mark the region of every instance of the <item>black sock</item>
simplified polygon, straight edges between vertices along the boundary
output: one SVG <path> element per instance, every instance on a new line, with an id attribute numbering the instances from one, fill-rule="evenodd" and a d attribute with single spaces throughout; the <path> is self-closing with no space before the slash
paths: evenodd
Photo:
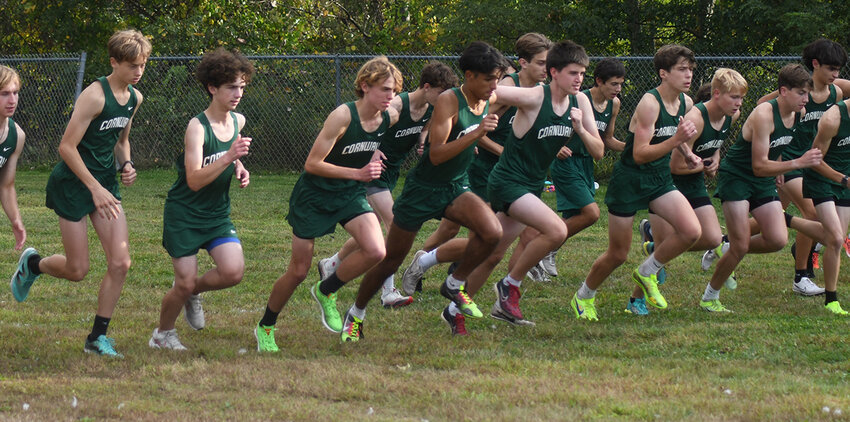
<path id="1" fill-rule="evenodd" d="M 829 290 L 825 291 L 825 305 L 828 305 L 829 303 L 837 301 L 837 291 L 827 291 Z"/>
<path id="2" fill-rule="evenodd" d="M 785 219 L 786 227 L 791 227 L 791 221 L 793 217 L 792 215 L 786 212 L 784 214 Z"/>
<path id="3" fill-rule="evenodd" d="M 106 334 L 111 318 L 107 318 L 96 315 L 94 321 L 92 331 L 88 337 L 88 341 L 94 341 L 101 335 L 106 335 Z"/>
<path id="4" fill-rule="evenodd" d="M 795 271 L 795 275 L 794 282 L 797 283 L 801 280 L 802 277 L 808 277 L 808 270 L 804 269 L 803 270 L 797 269 Z"/>
<path id="5" fill-rule="evenodd" d="M 319 290 L 323 295 L 327 296 L 337 291 L 344 286 L 345 282 L 341 281 L 338 277 L 336 272 L 335 272 L 319 283 Z"/>
<path id="6" fill-rule="evenodd" d="M 726 236 L 725 233 L 722 237 L 722 242 L 725 243 L 729 243 L 729 239 L 727 234 Z"/>
<path id="7" fill-rule="evenodd" d="M 27 263 L 28 268 L 31 273 L 35 275 L 40 275 L 41 273 L 39 267 L 39 263 L 41 258 L 38 254 L 34 254 L 28 258 Z"/>
<path id="8" fill-rule="evenodd" d="M 279 314 L 279 312 L 274 312 L 270 310 L 267 305 L 264 315 L 260 321 L 259 320 L 259 325 L 264 326 L 270 327 L 275 325 Z"/>
<path id="9" fill-rule="evenodd" d="M 636 299 L 637 298 L 631 297 L 630 298 L 630 303 L 634 303 Z"/>

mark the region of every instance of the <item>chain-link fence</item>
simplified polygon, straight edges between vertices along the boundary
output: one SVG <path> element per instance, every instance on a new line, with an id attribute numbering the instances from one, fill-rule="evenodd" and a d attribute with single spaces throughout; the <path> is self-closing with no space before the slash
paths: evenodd
<path id="1" fill-rule="evenodd" d="M 325 118 L 337 104 L 356 99 L 352 83 L 358 69 L 371 55 L 312 55 L 308 56 L 251 56 L 257 71 L 238 110 L 247 117 L 248 122 L 243 134 L 253 137 L 251 154 L 243 160 L 249 168 L 279 171 L 299 171 Z M 134 161 L 141 167 L 170 166 L 181 150 L 184 131 L 190 118 L 205 109 L 209 101 L 205 92 L 192 75 L 200 57 L 152 57 L 138 87 L 146 98 L 135 119 L 131 137 Z M 79 76 L 85 63 L 84 56 L 68 56 L 44 58 L 20 57 L 0 57 L 0 62 L 16 68 L 23 80 L 19 110 L 16 117 L 28 135 L 27 148 L 22 163 L 30 165 L 51 165 L 58 160 L 56 148 L 69 117 Z M 750 86 L 741 114 L 747 116 L 759 97 L 775 89 L 778 70 L 787 63 L 800 61 L 798 57 L 719 56 L 715 57 L 699 57 L 692 87 L 694 91 L 703 83 L 708 83 L 717 67 L 728 67 L 738 70 L 748 81 Z M 620 140 L 624 139 L 631 114 L 642 94 L 659 83 L 650 57 L 620 57 L 627 69 L 626 83 L 621 94 L 622 106 L 614 133 Z M 404 90 L 415 90 L 422 67 L 432 60 L 443 61 L 457 71 L 457 56 L 418 56 L 389 56 L 404 74 Z M 597 164 L 597 179 L 608 179 L 616 154 L 610 152 Z M 593 57 L 587 73 L 591 76 L 595 63 L 602 57 Z M 744 119 L 740 119 L 732 131 L 735 137 Z M 587 77 L 586 84 L 592 84 L 592 77 Z"/>

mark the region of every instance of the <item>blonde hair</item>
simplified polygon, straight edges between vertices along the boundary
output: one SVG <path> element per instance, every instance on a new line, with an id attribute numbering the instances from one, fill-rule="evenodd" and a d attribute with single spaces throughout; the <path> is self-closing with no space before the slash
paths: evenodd
<path id="1" fill-rule="evenodd" d="M 740 92 L 745 95 L 748 90 L 748 84 L 744 77 L 738 72 L 732 69 L 726 68 L 718 68 L 715 72 L 711 84 L 711 88 L 712 92 L 717 90 L 721 93 Z"/>
<path id="2" fill-rule="evenodd" d="M 21 83 L 19 75 L 15 70 L 9 67 L 4 65 L 0 65 L 0 89 L 6 88 L 10 83 L 16 83 L 18 88 L 20 88 Z"/>
<path id="3" fill-rule="evenodd" d="M 398 68 L 390 62 L 386 56 L 378 56 L 366 62 L 359 70 L 354 83 L 356 95 L 361 99 L 364 95 L 361 85 L 365 82 L 368 86 L 374 86 L 392 76 L 394 80 L 394 92 L 399 93 L 402 88 L 402 75 Z"/>
<path id="4" fill-rule="evenodd" d="M 152 47 L 148 39 L 140 32 L 136 30 L 122 30 L 114 33 L 110 38 L 107 44 L 108 52 L 110 58 L 115 58 L 117 62 L 133 61 L 140 57 L 148 58 L 152 52 Z"/>

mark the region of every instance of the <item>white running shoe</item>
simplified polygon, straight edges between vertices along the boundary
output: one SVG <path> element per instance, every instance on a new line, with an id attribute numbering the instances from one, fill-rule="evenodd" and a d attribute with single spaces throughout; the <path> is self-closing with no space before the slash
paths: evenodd
<path id="1" fill-rule="evenodd" d="M 792 287 L 793 292 L 803 296 L 815 296 L 820 295 L 825 293 L 825 289 L 817 286 L 809 277 L 801 277 L 800 282 L 794 282 Z"/>
<path id="2" fill-rule="evenodd" d="M 336 271 L 336 267 L 333 262 L 331 258 L 323 258 L 317 263 L 317 267 L 319 275 L 320 281 L 325 279 Z"/>
<path id="3" fill-rule="evenodd" d="M 383 289 L 381 297 L 381 302 L 383 307 L 388 308 L 397 308 L 407 306 L 413 302 L 413 298 L 409 296 L 405 296 L 400 294 L 396 288 L 393 288 L 390 290 Z"/>
<path id="4" fill-rule="evenodd" d="M 406 295 L 411 296 L 415 293 L 416 287 L 420 280 L 423 278 L 425 271 L 419 263 L 419 258 L 427 252 L 423 250 L 418 250 L 414 255 L 410 265 L 404 272 L 402 276 L 402 292 Z"/>
<path id="5" fill-rule="evenodd" d="M 558 277 L 558 272 L 556 264 L 556 258 L 557 250 L 552 250 L 539 262 L 545 272 L 550 276 L 554 277 Z"/>
<path id="6" fill-rule="evenodd" d="M 189 350 L 181 344 L 178 337 L 175 329 L 160 332 L 157 327 L 153 332 L 149 342 L 149 347 L 157 349 L 167 349 L 181 351 Z"/>
<path id="7" fill-rule="evenodd" d="M 184 315 L 189 326 L 195 330 L 202 330 L 205 326 L 205 317 L 200 294 L 190 295 L 190 297 L 184 305 Z"/>
<path id="8" fill-rule="evenodd" d="M 639 232 L 641 236 L 642 242 L 652 242 L 654 241 L 651 230 L 651 225 L 648 219 L 642 219 L 639 223 Z"/>

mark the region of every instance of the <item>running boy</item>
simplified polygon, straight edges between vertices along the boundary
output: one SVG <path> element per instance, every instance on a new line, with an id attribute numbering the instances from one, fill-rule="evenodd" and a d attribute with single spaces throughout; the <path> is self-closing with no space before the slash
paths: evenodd
<path id="1" fill-rule="evenodd" d="M 777 196 L 776 182 L 781 184 L 783 174 L 792 170 L 810 167 L 820 164 L 822 156 L 820 149 L 809 149 L 798 158 L 787 161 L 782 160 L 781 153 L 792 141 L 800 113 L 808 101 L 813 79 L 799 63 L 782 67 L 778 76 L 778 97 L 756 107 L 747 118 L 737 139 L 721 162 L 716 195 L 721 199 L 730 243 L 729 249 L 717 262 L 715 270 L 700 302 L 700 308 L 710 312 L 730 312 L 719 300 L 720 289 L 739 263 L 747 253 L 766 253 L 780 250 L 787 242 L 787 228 L 783 221 L 782 208 Z M 755 218 L 761 232 L 752 236 L 747 214 Z"/>
<path id="2" fill-rule="evenodd" d="M 634 216 L 638 210 L 649 208 L 674 227 L 675 232 L 638 267 L 632 273 L 632 280 L 640 286 L 652 306 L 662 309 L 667 308 L 667 302 L 658 289 L 656 274 L 663 265 L 690 248 L 700 236 L 701 232 L 698 220 L 686 199 L 674 186 L 670 173 L 670 152 L 675 148 L 684 148 L 684 153 L 691 165 L 697 165 L 699 158 L 692 154 L 684 143 L 695 135 L 694 123 L 683 118 L 692 105 L 691 98 L 684 94 L 690 87 L 695 61 L 693 51 L 680 45 L 667 45 L 656 51 L 653 61 L 662 83 L 657 87 L 643 95 L 633 115 L 621 160 L 615 164 L 605 200 L 609 211 L 609 247 L 594 263 L 586 279 L 571 301 L 571 306 L 577 318 L 594 321 L 598 319 L 594 301 L 596 290 L 612 272 L 626 261 L 631 242 Z"/>
<path id="3" fill-rule="evenodd" d="M 175 323 L 182 307 L 186 307 L 186 318 L 192 328 L 197 330 L 204 327 L 203 309 L 188 302 L 191 296 L 200 305 L 198 295 L 205 291 L 224 289 L 240 283 L 244 272 L 244 258 L 241 245 L 230 217 L 230 183 L 234 175 L 240 182 L 241 189 L 249 185 L 249 174 L 240 160 L 248 151 L 251 139 L 240 135 L 240 131 L 245 125 L 245 117 L 234 112 L 254 71 L 254 67 L 242 54 L 220 48 L 205 55 L 196 69 L 196 76 L 211 100 L 207 109 L 190 120 L 184 139 L 184 153 L 177 157 L 176 163 L 178 175 L 166 198 L 163 222 L 163 245 L 171 257 L 175 275 L 174 284 L 162 300 L 159 324 L 149 340 L 149 347 L 177 350 L 187 350 L 178 339 Z M 198 277 L 197 254 L 200 248 L 206 249 L 216 266 Z"/>
<path id="4" fill-rule="evenodd" d="M 278 316 L 296 288 L 306 277 L 312 261 L 315 238 L 334 232 L 336 224 L 340 224 L 357 242 L 358 249 L 345 257 L 334 272 L 311 287 L 311 294 L 320 306 L 321 320 L 326 329 L 339 333 L 343 328 L 336 305 L 336 293 L 345 283 L 358 277 L 382 259 L 385 254 L 384 240 L 378 220 L 366 199 L 364 183 L 377 179 L 382 172 L 384 156 L 378 149 L 382 136 L 399 117 L 390 104 L 396 93 L 400 92 L 402 85 L 401 73 L 385 56 L 379 56 L 368 61 L 359 69 L 354 85 L 358 100 L 340 105 L 328 116 L 305 162 L 305 170 L 297 181 L 290 198 L 287 219 L 293 230 L 290 262 L 286 272 L 276 281 L 270 294 L 264 315 L 254 330 L 258 345 L 258 351 L 275 352 L 279 350 L 274 339 L 274 331 Z"/>
<path id="5" fill-rule="evenodd" d="M 20 215 L 15 187 L 15 179 L 17 163 L 24 146 L 25 134 L 19 125 L 12 119 L 18 103 L 21 82 L 18 73 L 12 68 L 0 65 L 0 146 L 3 146 L 0 150 L 0 203 L 10 222 L 15 240 L 15 249 L 19 250 L 24 246 L 26 239 L 26 231 Z M 12 292 L 16 291 L 15 283 L 12 279 Z M 24 300 L 16 295 L 15 299 Z"/>
<path id="6" fill-rule="evenodd" d="M 25 299 L 33 282 L 42 273 L 76 282 L 84 279 L 89 270 L 89 256 L 86 215 L 90 219 L 99 237 L 107 259 L 107 270 L 100 287 L 92 331 L 85 340 L 84 352 L 113 357 L 124 357 L 114 349 L 114 340 L 105 336 L 131 263 L 129 252 L 127 222 L 121 203 L 114 167 L 117 160 L 122 183 L 126 186 L 132 185 L 137 177 L 131 157 L 129 134 L 133 118 L 143 100 L 142 94 L 133 87 L 142 77 L 151 49 L 149 41 L 137 30 L 125 30 L 114 33 L 108 42 L 108 53 L 113 71 L 109 76 L 101 77 L 82 92 L 76 101 L 72 115 L 58 148 L 62 161 L 53 169 L 47 184 L 46 205 L 58 214 L 65 255 L 53 255 L 42 259 L 32 247 L 23 252 L 13 278 L 13 291 L 20 302 Z"/>

